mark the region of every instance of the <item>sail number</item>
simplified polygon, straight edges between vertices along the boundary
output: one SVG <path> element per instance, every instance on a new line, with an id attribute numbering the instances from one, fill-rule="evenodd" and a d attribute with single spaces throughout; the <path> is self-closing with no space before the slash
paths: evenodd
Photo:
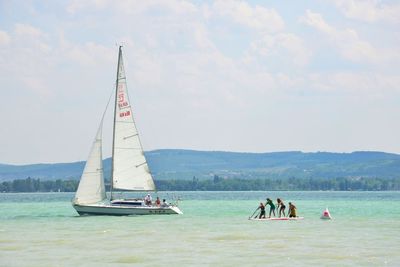
<path id="1" fill-rule="evenodd" d="M 125 98 L 125 93 L 124 86 L 123 84 L 119 84 L 118 87 L 118 106 L 120 109 L 125 107 L 129 106 L 128 102 Z M 119 115 L 120 117 L 124 117 L 132 115 L 130 111 L 126 111 L 124 112 L 120 112 Z"/>
<path id="2" fill-rule="evenodd" d="M 127 112 L 120 112 L 119 115 L 121 117 L 125 117 L 130 116 L 131 112 L 129 111 L 125 111 Z"/>
<path id="3" fill-rule="evenodd" d="M 119 108 L 122 108 L 128 106 L 128 102 L 125 100 L 125 96 L 124 92 L 120 92 L 118 95 L 118 104 Z"/>
<path id="4" fill-rule="evenodd" d="M 121 102 L 123 103 L 118 103 L 118 107 L 121 108 L 127 107 L 128 105 L 128 103 L 126 102 Z"/>

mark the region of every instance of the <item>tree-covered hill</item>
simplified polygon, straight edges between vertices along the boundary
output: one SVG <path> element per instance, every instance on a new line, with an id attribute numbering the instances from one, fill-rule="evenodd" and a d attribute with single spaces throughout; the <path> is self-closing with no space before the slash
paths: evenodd
<path id="1" fill-rule="evenodd" d="M 248 153 L 166 149 L 146 152 L 146 156 L 151 170 L 156 179 L 160 180 L 171 179 L 181 180 L 190 179 L 194 176 L 198 179 L 208 179 L 216 175 L 225 178 L 236 178 L 247 179 L 262 178 L 285 179 L 292 177 L 299 178 L 324 178 L 347 177 L 374 177 L 387 178 L 400 177 L 400 155 L 381 152 L 366 152 L 338 153 L 320 152 L 312 153 L 294 152 Z M 43 180 L 68 179 L 79 179 L 84 166 L 84 162 L 20 165 L 14 165 L 0 164 L 0 181 L 23 179 L 27 177 L 39 178 Z M 105 159 L 104 165 L 106 179 L 110 176 L 110 159 Z"/>

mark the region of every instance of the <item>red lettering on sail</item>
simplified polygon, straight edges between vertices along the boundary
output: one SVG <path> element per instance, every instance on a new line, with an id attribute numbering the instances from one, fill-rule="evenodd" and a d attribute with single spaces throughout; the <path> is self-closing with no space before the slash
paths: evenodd
<path id="1" fill-rule="evenodd" d="M 118 107 L 121 108 L 127 107 L 128 106 L 128 102 L 124 102 L 122 103 L 118 103 Z"/>
<path id="2" fill-rule="evenodd" d="M 119 84 L 118 87 L 118 108 L 120 108 L 121 109 L 129 106 L 128 99 L 125 99 L 125 87 L 123 84 Z M 119 117 L 126 117 L 131 115 L 131 112 L 129 111 L 123 111 L 119 113 Z"/>
<path id="3" fill-rule="evenodd" d="M 129 111 L 125 111 L 127 112 L 120 112 L 119 115 L 121 117 L 126 117 L 131 115 L 131 112 Z"/>

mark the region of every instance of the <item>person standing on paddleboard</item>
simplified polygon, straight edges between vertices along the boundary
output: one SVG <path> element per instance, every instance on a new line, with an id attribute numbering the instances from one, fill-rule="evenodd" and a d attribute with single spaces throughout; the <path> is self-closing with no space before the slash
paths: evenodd
<path id="1" fill-rule="evenodd" d="M 269 198 L 265 199 L 268 201 L 266 202 L 265 206 L 270 205 L 269 218 L 271 217 L 271 213 L 273 213 L 274 217 L 276 216 L 275 213 L 275 206 L 271 199 Z"/>
<path id="2" fill-rule="evenodd" d="M 281 216 L 283 212 L 283 216 L 286 217 L 285 210 L 286 207 L 282 200 L 279 198 L 277 198 L 277 206 L 279 218 L 281 217 Z"/>

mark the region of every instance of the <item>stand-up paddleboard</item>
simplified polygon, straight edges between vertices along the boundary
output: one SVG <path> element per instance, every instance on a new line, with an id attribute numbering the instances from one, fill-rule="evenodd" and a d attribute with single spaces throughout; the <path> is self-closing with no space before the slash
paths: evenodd
<path id="1" fill-rule="evenodd" d="M 277 218 L 273 217 L 275 218 L 249 218 L 249 220 L 260 221 L 291 221 L 302 220 L 305 218 L 303 217 L 290 217 L 292 218 L 286 217 Z"/>
<path id="2" fill-rule="evenodd" d="M 320 218 L 324 220 L 331 220 L 332 218 L 328 209 L 327 207 L 322 214 Z"/>

